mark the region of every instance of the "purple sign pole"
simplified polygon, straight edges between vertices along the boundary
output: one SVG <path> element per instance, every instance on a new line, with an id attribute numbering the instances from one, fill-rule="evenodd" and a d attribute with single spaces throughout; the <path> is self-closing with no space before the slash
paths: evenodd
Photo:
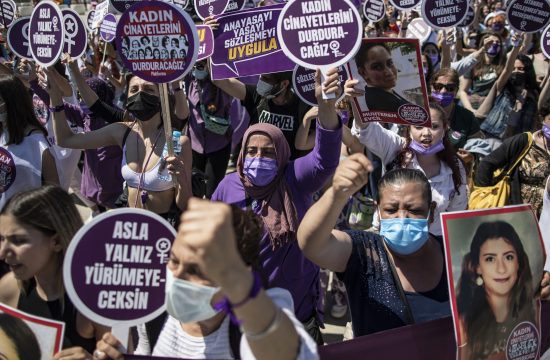
<path id="1" fill-rule="evenodd" d="M 293 86 L 295 94 L 303 101 L 310 106 L 317 106 L 318 104 L 315 95 L 315 76 L 316 70 L 307 68 L 297 65 L 293 72 Z M 349 73 L 347 67 L 343 65 L 338 67 L 339 75 L 339 80 L 343 85 L 349 78 Z M 343 92 L 338 100 L 341 100 L 345 95 Z"/>
<path id="2" fill-rule="evenodd" d="M 9 28 L 7 34 L 7 40 L 9 48 L 19 57 L 28 60 L 32 60 L 32 55 L 30 51 L 29 42 L 29 32 L 30 18 L 29 16 L 17 19 Z"/>
<path id="3" fill-rule="evenodd" d="M 218 80 L 230 78 L 293 70 L 295 65 L 283 52 L 278 41 L 276 28 L 282 5 L 274 5 L 222 15 L 217 18 L 219 26 L 214 33 L 214 51 L 211 57 L 211 75 L 213 80 Z"/>
<path id="4" fill-rule="evenodd" d="M 64 21 L 65 33 L 65 38 L 63 52 L 68 53 L 73 58 L 79 58 L 84 54 L 87 48 L 87 39 L 85 26 L 78 13 L 71 9 L 63 9 L 62 12 Z"/>
<path id="5" fill-rule="evenodd" d="M 79 311 L 90 320 L 109 326 L 117 326 L 121 334 L 115 334 L 123 343 L 124 333 L 123 329 L 152 320 L 165 310 L 165 289 L 166 267 L 172 242 L 176 233 L 172 226 L 158 215 L 146 210 L 128 208 L 115 210 L 99 215 L 79 230 L 72 240 L 66 252 L 63 268 L 63 276 L 68 296 Z"/>
<path id="6" fill-rule="evenodd" d="M 385 13 L 386 9 L 385 2 L 382 0 L 366 0 L 363 4 L 362 8 L 363 10 L 363 14 L 369 21 L 373 23 L 377 22 L 381 20 L 385 17 Z"/>
<path id="7" fill-rule="evenodd" d="M 423 18 L 427 24 L 436 29 L 443 29 L 456 26 L 462 22 L 467 13 L 468 7 L 469 5 L 467 0 L 423 0 L 421 5 L 422 9 L 421 13 Z"/>
<path id="8" fill-rule="evenodd" d="M 541 49 L 546 57 L 550 59 L 550 25 L 542 32 L 541 39 L 541 43 L 540 45 Z"/>
<path id="9" fill-rule="evenodd" d="M 54 65 L 59 58 L 63 50 L 64 36 L 63 16 L 56 4 L 50 1 L 41 1 L 35 6 L 30 19 L 29 33 L 31 54 L 34 60 L 42 66 L 47 67 Z"/>
<path id="10" fill-rule="evenodd" d="M 108 13 L 103 19 L 103 20 L 100 26 L 100 36 L 103 40 L 107 42 L 111 42 L 115 39 L 117 27 L 117 20 L 114 14 Z"/>
<path id="11" fill-rule="evenodd" d="M 397 9 L 404 11 L 412 10 L 412 9 L 416 7 L 420 4 L 421 0 L 390 0 L 390 3 L 394 5 Z"/>
<path id="12" fill-rule="evenodd" d="M 207 25 L 196 25 L 198 37 L 199 37 L 199 49 L 198 54 L 197 61 L 202 60 L 211 56 L 214 50 L 214 41 L 212 29 Z"/>
<path id="13" fill-rule="evenodd" d="M 506 12 L 509 24 L 515 30 L 519 32 L 533 33 L 542 30 L 548 23 L 550 19 L 550 5 L 547 0 L 513 0 L 507 8 Z"/>
<path id="14" fill-rule="evenodd" d="M 4 28 L 9 28 L 15 19 L 16 7 L 16 5 L 14 1 L 10 0 L 1 0 L 0 13 L 1 20 L 1 24 L 0 25 L 4 26 Z"/>
<path id="15" fill-rule="evenodd" d="M 195 10 L 198 16 L 203 20 L 210 16 L 219 15 L 224 13 L 230 1 L 231 0 L 194 0 L 194 4 Z"/>

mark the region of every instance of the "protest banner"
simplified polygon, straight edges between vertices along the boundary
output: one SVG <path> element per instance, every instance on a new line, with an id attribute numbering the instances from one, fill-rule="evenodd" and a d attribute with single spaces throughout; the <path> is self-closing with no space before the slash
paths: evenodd
<path id="1" fill-rule="evenodd" d="M 538 220 L 530 205 L 519 205 L 493 209 L 453 212 L 440 214 L 443 227 L 449 289 L 459 359 L 472 359 L 502 358 L 511 359 L 536 359 L 540 355 L 541 343 L 540 300 L 537 296 L 542 277 L 545 258 L 544 246 L 538 226 Z M 505 306 L 497 306 L 501 301 Z"/>
<path id="2" fill-rule="evenodd" d="M 65 35 L 63 53 L 68 53 L 73 58 L 79 58 L 86 52 L 87 46 L 87 32 L 84 24 L 77 12 L 71 9 L 63 9 L 62 11 L 65 31 Z"/>
<path id="3" fill-rule="evenodd" d="M 194 6 L 196 13 L 202 21 L 209 16 L 219 15 L 224 13 L 226 8 L 229 4 L 230 0 L 194 0 Z"/>
<path id="4" fill-rule="evenodd" d="M 224 12 L 225 13 L 239 11 L 243 10 L 246 4 L 246 0 L 230 0 Z"/>
<path id="5" fill-rule="evenodd" d="M 297 64 L 293 71 L 293 86 L 294 92 L 302 101 L 311 106 L 317 106 L 318 104 L 315 95 L 315 76 L 316 70 L 302 67 Z M 348 69 L 345 65 L 341 65 L 338 67 L 339 75 L 339 80 L 342 85 L 349 77 Z M 338 100 L 341 100 L 345 95 L 343 92 Z"/>
<path id="6" fill-rule="evenodd" d="M 362 8 L 364 17 L 370 22 L 373 23 L 380 21 L 385 17 L 386 10 L 386 6 L 384 0 L 366 0 L 363 4 Z"/>
<path id="7" fill-rule="evenodd" d="M 111 6 L 108 0 L 104 0 L 103 2 L 97 4 L 94 11 L 94 14 L 92 22 L 92 29 L 96 29 L 100 26 L 103 19 L 107 13 L 108 13 Z"/>
<path id="8" fill-rule="evenodd" d="M 189 3 L 189 0 L 165 0 L 165 2 L 172 4 L 179 8 L 184 12 Z"/>
<path id="9" fill-rule="evenodd" d="M 476 14 L 475 15 L 475 10 L 471 4 L 468 7 L 468 9 L 464 18 L 460 24 L 457 26 L 462 27 L 467 27 L 473 24 Z"/>
<path id="10" fill-rule="evenodd" d="M 461 23 L 467 15 L 469 5 L 468 0 L 422 0 L 421 7 L 421 11 L 422 17 L 428 25 L 435 29 L 444 29 L 454 27 Z"/>
<path id="11" fill-rule="evenodd" d="M 414 18 L 409 24 L 405 35 L 407 39 L 418 39 L 422 43 L 426 41 L 429 37 L 432 31 L 429 25 L 421 18 Z"/>
<path id="12" fill-rule="evenodd" d="M 211 56 L 214 50 L 214 41 L 212 29 L 207 25 L 196 25 L 197 30 L 197 34 L 199 38 L 199 49 L 197 59 L 197 61 L 202 60 Z"/>
<path id="13" fill-rule="evenodd" d="M 99 30 L 100 36 L 103 40 L 107 42 L 111 42 L 115 39 L 116 35 L 117 27 L 117 20 L 115 14 L 107 13 L 101 23 Z"/>
<path id="14" fill-rule="evenodd" d="M 40 65 L 46 67 L 54 65 L 62 54 L 64 42 L 64 35 L 63 16 L 56 4 L 49 0 L 42 1 L 36 5 L 31 15 L 29 29 L 29 35 L 30 39 L 29 44 L 33 59 Z"/>
<path id="15" fill-rule="evenodd" d="M 9 48 L 19 57 L 28 60 L 32 60 L 32 55 L 30 51 L 29 42 L 29 34 L 30 16 L 20 18 L 13 22 L 13 23 L 8 30 L 7 35 L 7 40 Z"/>
<path id="16" fill-rule="evenodd" d="M 176 234 L 175 230 L 168 222 L 158 215 L 146 210 L 133 208 L 111 210 L 98 216 L 81 228 L 73 238 L 66 252 L 63 269 L 63 276 L 67 294 L 77 309 L 89 319 L 107 326 L 117 326 L 117 336 L 124 345 L 127 334 L 122 329 L 147 322 L 160 315 L 165 309 L 165 283 L 166 267 L 172 242 Z"/>
<path id="17" fill-rule="evenodd" d="M 295 65 L 283 52 L 278 41 L 276 28 L 278 19 L 283 5 L 273 5 L 217 16 L 218 29 L 214 31 L 214 51 L 211 57 L 211 78 L 215 80 L 261 74 L 288 71 L 292 71 Z"/>
<path id="18" fill-rule="evenodd" d="M 420 5 L 421 0 L 390 0 L 390 3 L 394 5 L 398 10 L 404 11 L 408 11 L 413 9 Z"/>
<path id="19" fill-rule="evenodd" d="M 16 5 L 14 1 L 10 0 L 0 0 L 1 5 L 0 8 L 0 25 L 4 27 L 5 28 L 9 28 L 12 24 L 15 19 L 16 15 Z"/>
<path id="20" fill-rule="evenodd" d="M 542 51 L 546 57 L 550 59 L 550 25 L 546 27 L 546 28 L 542 33 L 540 46 Z"/>
<path id="21" fill-rule="evenodd" d="M 5 359 L 2 355 L 7 356 L 6 359 L 16 359 L 25 360 L 21 353 L 21 347 L 25 347 L 27 352 L 38 358 L 46 360 L 53 358 L 54 354 L 61 350 L 63 341 L 65 327 L 65 323 L 33 315 L 8 306 L 0 303 L 0 345 L 0 358 Z M 11 357 L 6 355 L 10 347 L 15 350 L 17 357 Z"/>
<path id="22" fill-rule="evenodd" d="M 414 39 L 376 38 L 374 39 L 364 39 L 361 47 L 353 60 L 347 63 L 350 78 L 360 80 L 356 87 L 365 90 L 365 96 L 353 98 L 353 104 L 358 111 L 362 122 L 371 122 L 375 121 L 395 123 L 408 125 L 431 126 L 426 84 L 423 72 L 419 41 Z M 369 64 L 376 61 L 383 63 L 383 67 L 388 67 L 392 76 L 377 76 L 376 71 L 370 69 Z"/>
<path id="23" fill-rule="evenodd" d="M 513 29 L 519 32 L 534 33 L 544 29 L 550 20 L 550 5 L 547 0 L 512 0 L 507 7 L 506 14 L 508 22 Z"/>
<path id="24" fill-rule="evenodd" d="M 95 10 L 91 10 L 87 12 L 86 17 L 86 24 L 87 30 L 91 32 L 94 28 L 93 27 L 93 22 L 95 14 Z"/>

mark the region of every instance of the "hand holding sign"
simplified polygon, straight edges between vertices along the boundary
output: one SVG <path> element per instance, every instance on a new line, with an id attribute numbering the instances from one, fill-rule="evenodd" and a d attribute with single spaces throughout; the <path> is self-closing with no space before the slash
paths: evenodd
<path id="1" fill-rule="evenodd" d="M 340 95 L 342 91 L 341 88 L 341 83 L 339 79 L 340 75 L 337 68 L 332 68 L 327 71 L 321 84 L 322 75 L 320 70 L 317 70 L 315 76 L 315 93 L 319 106 L 328 105 L 334 107 L 337 99 Z"/>

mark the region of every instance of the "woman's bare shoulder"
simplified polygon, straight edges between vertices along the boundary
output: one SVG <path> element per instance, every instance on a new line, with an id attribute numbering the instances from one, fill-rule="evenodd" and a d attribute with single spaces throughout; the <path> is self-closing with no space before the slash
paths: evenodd
<path id="1" fill-rule="evenodd" d="M 12 271 L 0 278 L 0 303 L 16 308 L 19 297 L 20 291 L 18 283 Z"/>

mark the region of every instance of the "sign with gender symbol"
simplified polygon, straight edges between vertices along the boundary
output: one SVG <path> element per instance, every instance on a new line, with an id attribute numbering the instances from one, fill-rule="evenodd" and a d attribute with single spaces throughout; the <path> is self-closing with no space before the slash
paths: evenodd
<path id="1" fill-rule="evenodd" d="M 29 42 L 29 33 L 30 17 L 28 16 L 17 19 L 8 29 L 7 36 L 7 40 L 9 48 L 19 57 L 28 60 L 32 60 L 32 55 L 30 51 Z"/>
<path id="2" fill-rule="evenodd" d="M 550 24 L 542 33 L 540 42 L 540 46 L 542 51 L 547 58 L 550 59 Z"/>
<path id="3" fill-rule="evenodd" d="M 393 4 L 398 10 L 405 11 L 409 11 L 415 8 L 420 5 L 421 0 L 390 0 L 390 4 Z"/>
<path id="4" fill-rule="evenodd" d="M 108 42 L 112 42 L 115 38 L 116 34 L 117 22 L 115 15 L 108 13 L 103 19 L 103 20 L 100 26 L 100 36 L 104 41 Z"/>
<path id="5" fill-rule="evenodd" d="M 194 5 L 196 13 L 202 20 L 210 16 L 219 15 L 224 13 L 230 2 L 230 0 L 194 0 Z"/>
<path id="6" fill-rule="evenodd" d="M 65 37 L 63 53 L 68 53 L 73 58 L 79 58 L 84 54 L 87 48 L 87 42 L 86 29 L 84 24 L 77 12 L 71 9 L 63 9 L 62 11 L 65 30 Z"/>
<path id="7" fill-rule="evenodd" d="M 0 8 L 0 25 L 4 27 L 5 28 L 9 28 L 15 19 L 16 11 L 16 5 L 14 1 L 10 0 L 0 0 L 1 5 Z"/>
<path id="8" fill-rule="evenodd" d="M 93 26 L 93 22 L 95 15 L 95 10 L 90 10 L 86 15 L 86 25 L 89 32 L 90 30 L 90 32 L 94 29 Z"/>
<path id="9" fill-rule="evenodd" d="M 244 9 L 246 2 L 246 0 L 230 0 L 224 12 L 225 13 L 240 11 Z"/>
<path id="10" fill-rule="evenodd" d="M 511 27 L 518 32 L 533 33 L 537 32 L 545 28 L 545 26 L 549 23 L 550 17 L 550 3 L 546 0 L 512 0 L 506 10 L 508 21 Z"/>
<path id="11" fill-rule="evenodd" d="M 61 11 L 56 4 L 51 1 L 41 1 L 35 6 L 30 19 L 29 33 L 30 47 L 33 59 L 42 66 L 47 67 L 54 65 L 60 57 L 63 50 L 64 35 L 63 16 Z"/>
<path id="12" fill-rule="evenodd" d="M 423 0 L 421 4 L 422 9 L 421 14 L 427 24 L 436 29 L 444 29 L 456 26 L 461 23 L 467 14 L 469 3 L 468 5 L 468 0 Z"/>

